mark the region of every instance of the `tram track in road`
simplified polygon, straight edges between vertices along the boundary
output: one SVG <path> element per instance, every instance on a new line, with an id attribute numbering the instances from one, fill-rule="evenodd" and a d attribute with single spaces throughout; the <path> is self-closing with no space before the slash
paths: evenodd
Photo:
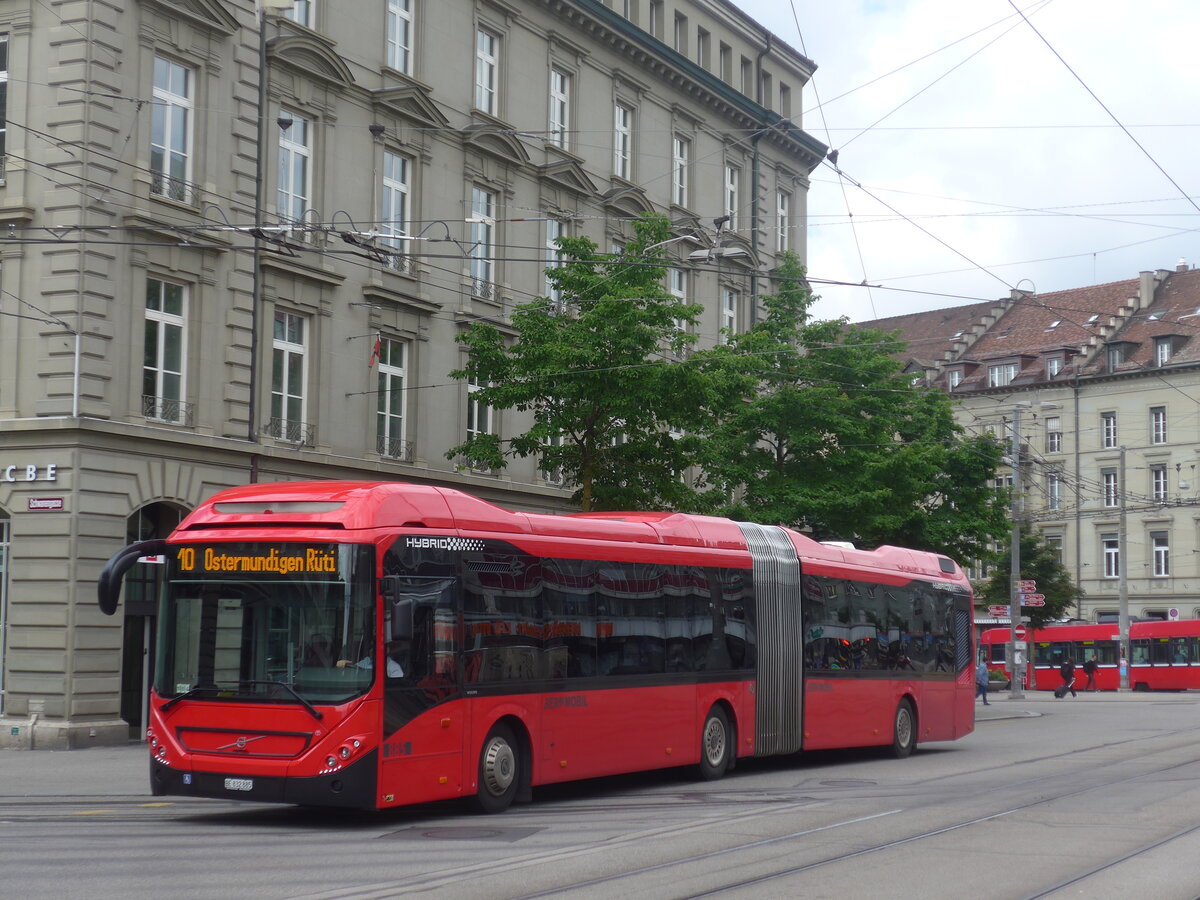
<path id="1" fill-rule="evenodd" d="M 1060 792 L 994 812 L 806 863 L 725 884 L 697 893 L 678 895 L 675 900 L 696 900 L 724 895 L 735 896 L 765 884 L 827 866 L 851 861 L 864 856 L 889 850 L 998 820 L 1022 812 L 1112 787 L 1116 784 L 1159 775 L 1200 763 L 1200 756 L 1131 776 L 1124 775 L 1072 790 Z M 857 824 L 899 813 L 904 810 L 892 810 L 887 812 L 844 821 L 828 826 L 810 829 L 671 860 L 618 873 L 523 895 L 513 900 L 534 900 L 586 890 L 677 867 L 686 867 L 738 853 L 801 838 L 838 827 Z M 1037 900 L 1159 847 L 1200 830 L 1200 824 L 1179 831 L 1075 875 L 1051 888 L 1028 896 L 1025 900 Z M 1042 779 L 1029 779 L 1034 783 Z"/>

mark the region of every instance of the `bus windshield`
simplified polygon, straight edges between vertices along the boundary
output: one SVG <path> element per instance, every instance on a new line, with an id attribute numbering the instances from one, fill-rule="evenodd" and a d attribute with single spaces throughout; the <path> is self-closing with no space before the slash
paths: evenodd
<path id="1" fill-rule="evenodd" d="M 166 561 L 168 569 L 160 616 L 159 649 L 155 686 L 160 697 L 248 700 L 306 705 L 340 703 L 361 694 L 372 684 L 375 667 L 374 547 L 362 545 L 238 542 L 230 543 L 169 546 Z"/>

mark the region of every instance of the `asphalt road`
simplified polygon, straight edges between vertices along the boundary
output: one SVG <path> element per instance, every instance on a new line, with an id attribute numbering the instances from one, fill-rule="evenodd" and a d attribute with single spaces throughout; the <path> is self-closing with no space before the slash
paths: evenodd
<path id="1" fill-rule="evenodd" d="M 535 791 L 535 802 L 489 818 L 458 803 L 378 814 L 347 814 L 148 796 L 146 752 L 139 746 L 58 753 L 0 751 L 0 898 L 222 898 L 499 898 L 752 897 L 923 900 L 1050 898 L 1197 900 L 1200 882 L 1200 695 L 1083 695 L 1058 701 L 1042 694 L 1011 702 L 1001 693 L 981 713 L 975 733 L 956 743 L 923 745 L 906 761 L 859 750 L 744 762 L 722 782 L 695 782 L 686 771 L 665 771 Z"/>

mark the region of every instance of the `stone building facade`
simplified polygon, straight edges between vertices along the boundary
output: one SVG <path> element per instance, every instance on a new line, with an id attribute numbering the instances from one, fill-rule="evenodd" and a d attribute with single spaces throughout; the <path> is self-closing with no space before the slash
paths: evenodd
<path id="1" fill-rule="evenodd" d="M 801 93 L 815 65 L 723 0 L 376 0 L 351 4 L 309 0 L 13 0 L 0 8 L 0 87 L 6 92 L 0 256 L 0 746 L 69 748 L 125 739 L 140 727 L 155 625 L 156 566 L 139 565 L 115 619 L 101 617 L 93 595 L 102 562 L 131 539 L 162 535 L 203 498 L 222 487 L 255 481 L 332 478 L 406 480 L 455 486 L 516 509 L 564 510 L 571 492 L 528 459 L 490 476 L 462 471 L 444 455 L 473 429 L 517 431 L 521 419 L 474 404 L 470 386 L 447 376 L 463 362 L 455 337 L 474 320 L 503 324 L 515 305 L 543 294 L 558 235 L 587 235 L 608 249 L 632 236 L 631 219 L 648 209 L 666 213 L 675 225 L 669 288 L 706 306 L 698 340 L 711 345 L 724 328 L 747 328 L 781 251 L 803 253 L 807 177 L 826 151 L 800 124 Z"/>
<path id="2" fill-rule="evenodd" d="M 1127 280 L 1043 294 L 1016 292 L 1001 301 L 880 320 L 867 324 L 900 332 L 909 342 L 908 370 L 955 397 L 957 421 L 968 430 L 1010 440 L 1015 422 L 1020 431 L 1020 461 L 1025 512 L 1054 548 L 1083 593 L 1072 614 L 1092 622 L 1117 621 L 1123 593 L 1132 618 L 1200 618 L 1200 471 L 1200 272 L 1181 261 L 1175 268 L 1145 271 Z M 1013 485 L 1012 468 L 1001 473 L 1001 485 Z"/>

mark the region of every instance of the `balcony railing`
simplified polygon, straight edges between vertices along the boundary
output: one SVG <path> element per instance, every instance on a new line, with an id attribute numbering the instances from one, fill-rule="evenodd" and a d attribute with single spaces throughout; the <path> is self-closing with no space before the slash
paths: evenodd
<path id="1" fill-rule="evenodd" d="M 472 296 L 489 301 L 496 299 L 496 288 L 494 283 L 490 281 L 477 278 L 474 278 L 472 282 Z"/>
<path id="2" fill-rule="evenodd" d="M 160 172 L 152 173 L 151 194 L 186 204 L 194 204 L 196 196 L 195 186 L 184 180 L 170 176 Z"/>
<path id="3" fill-rule="evenodd" d="M 377 435 L 377 451 L 380 456 L 403 462 L 412 462 L 414 450 L 413 442 L 381 435 Z"/>
<path id="4" fill-rule="evenodd" d="M 263 433 L 272 438 L 298 446 L 313 446 L 315 439 L 315 426 L 308 423 L 287 420 L 277 417 L 272 417 L 263 427 Z"/>
<path id="5" fill-rule="evenodd" d="M 142 414 L 146 419 L 154 422 L 180 425 L 190 427 L 194 424 L 194 409 L 193 404 L 175 399 L 143 395 L 142 400 Z"/>

